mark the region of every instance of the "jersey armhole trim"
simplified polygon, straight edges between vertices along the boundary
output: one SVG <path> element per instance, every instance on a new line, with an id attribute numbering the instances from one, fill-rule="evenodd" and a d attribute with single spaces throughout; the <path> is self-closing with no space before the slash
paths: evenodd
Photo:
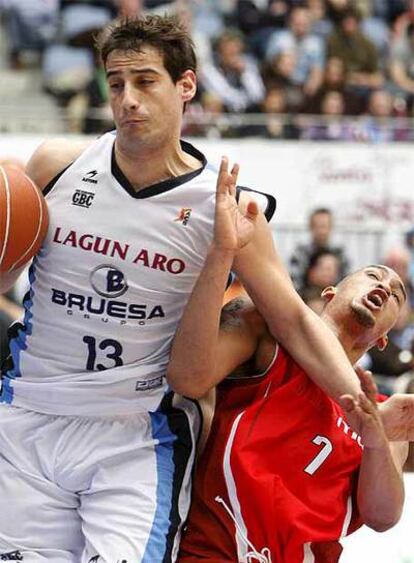
<path id="1" fill-rule="evenodd" d="M 73 163 L 72 161 L 69 165 L 68 165 L 55 176 L 45 187 L 42 191 L 43 195 L 45 196 L 49 194 L 57 182 L 60 178 L 68 169 Z"/>
<path id="2" fill-rule="evenodd" d="M 234 376 L 230 375 L 226 377 L 223 381 L 230 381 L 238 380 L 249 381 L 265 377 L 276 363 L 280 348 L 279 344 L 276 342 L 273 356 L 268 365 L 262 372 L 247 376 Z"/>
<path id="3" fill-rule="evenodd" d="M 243 186 L 237 186 L 236 191 L 236 199 L 238 203 L 240 197 L 241 191 L 256 193 L 265 196 L 267 200 L 267 205 L 264 211 L 265 216 L 267 221 L 270 222 L 276 210 L 277 206 L 277 201 L 275 197 L 270 194 L 257 190 Z"/>

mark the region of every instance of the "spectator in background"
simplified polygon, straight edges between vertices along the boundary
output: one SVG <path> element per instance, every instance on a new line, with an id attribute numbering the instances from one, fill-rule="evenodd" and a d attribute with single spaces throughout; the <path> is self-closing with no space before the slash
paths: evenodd
<path id="1" fill-rule="evenodd" d="M 337 253 L 326 248 L 318 249 L 310 256 L 308 266 L 305 272 L 301 287 L 299 288 L 299 292 L 302 297 L 305 295 L 309 300 L 309 294 L 311 291 L 322 293 L 323 289 L 330 286 L 335 286 L 341 278 L 340 272 L 341 266 Z"/>
<path id="2" fill-rule="evenodd" d="M 362 119 L 358 127 L 357 139 L 374 143 L 381 142 L 404 141 L 410 140 L 411 134 L 409 127 L 400 121 L 394 123 L 393 116 L 393 98 L 389 92 L 385 90 L 377 90 L 370 94 L 368 102 L 368 112 L 366 117 Z"/>
<path id="3" fill-rule="evenodd" d="M 293 121 L 291 116 L 287 115 L 287 99 L 286 92 L 281 88 L 273 87 L 267 91 L 264 99 L 257 109 L 258 112 L 263 119 L 260 122 L 243 127 L 241 131 L 243 136 L 257 136 L 270 139 L 299 139 L 299 130 Z"/>
<path id="4" fill-rule="evenodd" d="M 47 45 L 54 39 L 58 29 L 59 5 L 59 0 L 0 0 L 0 10 L 2 13 L 8 42 L 9 52 L 9 64 L 11 68 L 16 69 L 22 68 L 25 64 L 23 57 L 26 53 L 31 55 L 35 52 L 41 54 Z"/>
<path id="5" fill-rule="evenodd" d="M 403 94 L 409 106 L 412 107 L 414 98 L 414 23 L 412 22 L 407 26 L 405 34 L 401 37 L 396 39 L 391 45 L 389 61 L 389 71 L 390 77 L 397 88 L 399 93 Z"/>
<path id="6" fill-rule="evenodd" d="M 225 111 L 223 101 L 215 93 L 209 92 L 202 92 L 199 96 L 199 103 L 191 103 L 184 117 L 184 126 L 183 131 L 185 135 L 214 139 L 223 138 L 232 138 L 240 136 L 240 128 L 233 122 L 229 118 Z"/>
<path id="7" fill-rule="evenodd" d="M 255 55 L 260 59 L 264 58 L 268 41 L 270 36 L 276 28 L 284 28 L 286 23 L 290 2 L 283 0 L 269 0 L 267 3 L 259 0 L 237 0 L 234 13 L 234 19 L 237 26 L 246 36 L 250 48 Z"/>
<path id="8" fill-rule="evenodd" d="M 292 10 L 289 19 L 289 28 L 284 30 L 274 32 L 270 38 L 265 58 L 269 61 L 274 57 L 282 53 L 290 52 L 294 53 L 296 65 L 293 76 L 294 82 L 302 87 L 305 94 L 309 96 L 315 94 L 321 84 L 322 80 L 324 61 L 324 42 L 320 37 L 311 33 L 311 23 L 309 10 L 305 7 L 297 7 Z"/>
<path id="9" fill-rule="evenodd" d="M 380 66 L 383 71 L 385 69 L 384 64 L 388 51 L 390 35 L 390 30 L 384 17 L 382 16 L 383 10 L 378 10 L 379 3 L 371 0 L 359 0 L 357 4 L 361 14 L 361 28 L 365 36 L 373 42 L 377 49 L 380 59 Z"/>
<path id="10" fill-rule="evenodd" d="M 274 56 L 268 62 L 263 65 L 262 75 L 267 91 L 274 88 L 283 89 L 286 95 L 286 110 L 290 112 L 297 112 L 303 104 L 303 93 L 301 88 L 295 81 L 294 76 L 296 65 L 296 57 L 294 51 L 286 51 Z"/>
<path id="11" fill-rule="evenodd" d="M 298 244 L 293 253 L 290 260 L 290 273 L 294 284 L 297 289 L 303 286 L 303 281 L 308 268 L 311 256 L 317 251 L 322 249 L 327 250 L 336 255 L 339 261 L 339 277 L 343 277 L 348 273 L 349 267 L 349 263 L 342 248 L 337 246 L 332 245 L 331 240 L 333 228 L 333 219 L 331 211 L 326 208 L 318 208 L 313 211 L 309 218 L 309 227 L 310 241 L 306 243 L 302 243 Z"/>
<path id="12" fill-rule="evenodd" d="M 303 129 L 302 138 L 307 140 L 322 141 L 349 141 L 353 139 L 353 126 L 348 120 L 344 120 L 345 106 L 344 93 L 336 91 L 325 92 L 323 99 L 322 97 L 320 111 L 321 117 L 314 123 Z"/>
<path id="13" fill-rule="evenodd" d="M 229 112 L 242 112 L 248 110 L 250 106 L 259 103 L 264 97 L 264 87 L 256 61 L 244 52 L 245 47 L 242 35 L 237 30 L 230 30 L 223 33 L 218 39 L 216 44 L 215 63 L 207 63 L 201 70 L 201 83 L 206 92 L 213 93 L 220 98 Z"/>
<path id="14" fill-rule="evenodd" d="M 346 86 L 346 78 L 344 62 L 340 59 L 336 57 L 331 57 L 327 59 L 321 87 L 315 95 L 308 98 L 305 101 L 303 109 L 305 113 L 317 114 L 321 113 L 322 101 L 327 93 L 334 91 L 342 94 L 344 101 L 344 113 L 347 115 L 355 115 L 361 113 L 365 106 L 361 105 L 361 100 L 351 92 L 347 91 Z"/>
<path id="15" fill-rule="evenodd" d="M 346 73 L 346 86 L 365 98 L 372 90 L 380 87 L 383 82 L 383 76 L 380 70 L 379 63 L 378 52 L 375 46 L 362 32 L 360 26 L 360 17 L 358 11 L 353 8 L 348 8 L 342 12 L 341 16 L 336 28 L 329 37 L 327 43 L 327 56 L 339 58 L 343 61 Z"/>
<path id="16" fill-rule="evenodd" d="M 319 36 L 324 40 L 331 33 L 332 29 L 332 23 L 327 17 L 325 0 L 308 0 L 307 4 L 309 9 L 311 24 L 311 30 L 312 34 Z"/>

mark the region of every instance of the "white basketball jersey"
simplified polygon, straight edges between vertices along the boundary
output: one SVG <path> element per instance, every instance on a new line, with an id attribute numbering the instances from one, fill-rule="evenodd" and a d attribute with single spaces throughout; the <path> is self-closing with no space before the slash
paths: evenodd
<path id="1" fill-rule="evenodd" d="M 135 192 L 117 165 L 114 156 L 114 134 L 108 133 L 96 141 L 56 179 L 46 195 L 50 218 L 48 235 L 30 270 L 30 291 L 24 302 L 26 311 L 24 325 L 16 325 L 11 343 L 12 364 L 4 376 L 0 400 L 33 410 L 53 414 L 81 414 L 104 415 L 156 410 L 167 388 L 165 376 L 171 342 L 184 308 L 204 262 L 212 237 L 217 173 L 194 147 L 183 142 L 183 149 L 200 160 L 201 169 Z"/>

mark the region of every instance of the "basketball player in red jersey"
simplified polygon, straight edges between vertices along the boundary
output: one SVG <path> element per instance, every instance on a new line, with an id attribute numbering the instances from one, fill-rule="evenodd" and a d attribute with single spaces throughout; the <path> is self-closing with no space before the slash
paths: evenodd
<path id="1" fill-rule="evenodd" d="M 187 529 L 181 545 L 180 561 L 187 563 L 204 559 L 210 563 L 238 562 L 281 563 L 332 563 L 338 561 L 342 549 L 338 540 L 364 523 L 379 531 L 389 528 L 399 520 L 404 497 L 401 473 L 408 445 L 400 442 L 389 444 L 388 437 L 399 440 L 407 438 L 407 425 L 397 429 L 404 397 L 391 398 L 382 413 L 375 403 L 375 388 L 365 374 L 361 376 L 366 395 L 362 394 L 356 400 L 349 396 L 341 397 L 341 408 L 312 382 L 304 371 L 272 337 L 262 317 L 245 297 L 226 305 L 219 327 L 219 312 L 227 273 L 225 268 L 214 264 L 225 263 L 226 256 L 238 251 L 238 219 L 225 223 L 218 219 L 210 259 L 201 275 L 185 312 L 174 343 L 169 370 L 171 379 L 179 369 L 181 377 L 193 375 L 206 386 L 200 393 L 232 373 L 218 388 L 216 411 L 210 437 L 197 467 L 193 500 Z M 369 266 L 345 278 L 336 288 L 330 287 L 322 292 L 327 304 L 321 317 L 339 339 L 352 364 L 371 346 L 386 346 L 386 334 L 393 325 L 406 298 L 404 286 L 396 272 L 382 266 Z M 348 415 L 353 414 L 356 432 L 352 431 L 346 421 Z M 231 178 L 227 195 L 225 185 L 220 197 L 231 199 Z"/>

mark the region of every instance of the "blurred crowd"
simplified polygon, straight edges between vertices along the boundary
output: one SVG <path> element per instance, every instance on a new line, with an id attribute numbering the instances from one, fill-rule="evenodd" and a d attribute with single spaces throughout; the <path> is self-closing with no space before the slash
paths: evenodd
<path id="1" fill-rule="evenodd" d="M 412 121 L 414 101 L 414 0 L 56 0 L 0 0 L 2 23 L 7 37 L 9 67 L 16 69 L 35 64 L 40 66 L 45 90 L 55 97 L 67 112 L 72 131 L 94 133 L 112 128 L 105 81 L 93 46 L 98 31 L 114 18 L 152 12 L 174 12 L 191 29 L 199 61 L 199 88 L 197 98 L 188 108 L 185 133 L 194 136 L 223 137 L 257 136 L 274 139 L 334 140 L 378 142 L 414 140 Z"/>

